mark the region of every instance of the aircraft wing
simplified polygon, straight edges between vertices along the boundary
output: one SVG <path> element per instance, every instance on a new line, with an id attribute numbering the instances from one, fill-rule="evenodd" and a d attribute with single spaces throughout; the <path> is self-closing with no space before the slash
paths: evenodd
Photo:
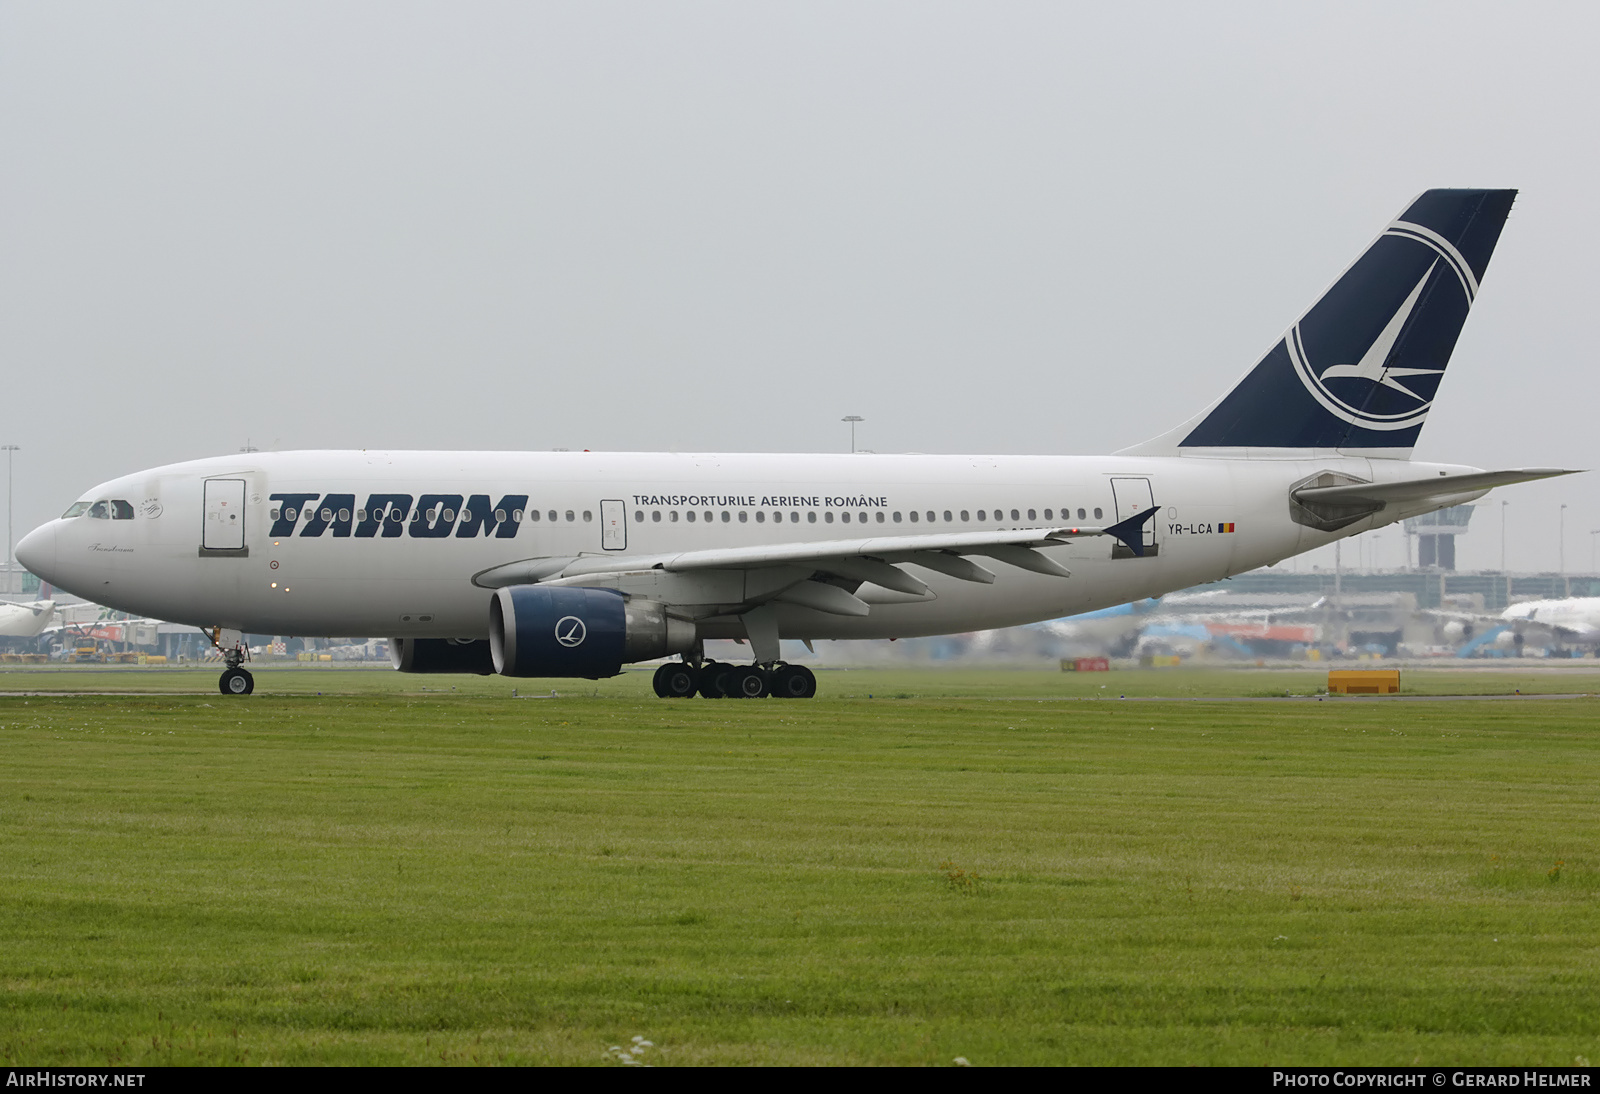
<path id="1" fill-rule="evenodd" d="M 595 585 L 610 575 L 656 573 L 689 575 L 761 570 L 784 575 L 753 598 L 747 589 L 737 599 L 766 599 L 788 586 L 818 585 L 811 577 L 819 573 L 849 582 L 870 583 L 917 599 L 929 595 L 928 585 L 902 568 L 906 563 L 964 580 L 992 584 L 995 573 L 969 559 L 975 555 L 1050 576 L 1070 577 L 1070 571 L 1037 550 L 1089 536 L 1110 536 L 1127 544 L 1137 554 L 1143 554 L 1143 526 L 1161 507 L 1155 506 L 1111 526 L 1081 526 L 871 537 L 709 549 L 654 555 L 588 555 L 564 559 L 532 559 L 496 567 L 475 575 L 474 584 L 490 589 L 522 584 Z M 831 585 L 825 589 L 804 589 L 782 597 L 838 614 L 865 615 L 868 606 L 843 589 Z"/>
<path id="2" fill-rule="evenodd" d="M 1446 475 L 1395 482 L 1357 483 L 1329 486 L 1307 486 L 1293 491 L 1296 501 L 1348 504 L 1366 503 L 1379 505 L 1482 492 L 1494 487 L 1577 473 L 1577 470 L 1546 468 L 1525 468 L 1458 475 Z"/>
<path id="3" fill-rule="evenodd" d="M 1077 528 L 1073 529 L 1035 529 L 863 538 L 690 551 L 641 559 L 586 557 L 566 568 L 566 575 L 638 568 L 642 560 L 646 567 L 680 571 L 715 569 L 741 569 L 771 565 L 805 566 L 826 570 L 828 565 L 856 559 L 874 559 L 918 564 L 939 553 L 947 556 L 986 555 L 1041 572 L 1069 576 L 1058 564 L 1034 552 L 1036 548 L 1060 545 L 1076 537 L 1107 534 L 1104 528 Z M 992 581 L 975 575 L 969 580 Z"/>

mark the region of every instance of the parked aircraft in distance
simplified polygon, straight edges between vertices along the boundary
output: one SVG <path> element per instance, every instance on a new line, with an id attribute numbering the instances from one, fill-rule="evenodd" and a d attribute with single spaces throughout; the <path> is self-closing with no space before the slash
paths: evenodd
<path id="1" fill-rule="evenodd" d="M 1319 640 L 1326 597 L 1312 603 L 1266 607 L 1233 605 L 1226 590 L 1208 590 L 1149 600 L 1039 624 L 1039 628 L 1053 637 L 1086 650 L 1113 656 L 1182 654 L 1188 656 L 1210 649 L 1226 656 L 1256 657 L 1258 646 L 1266 655 L 1277 656 L 1280 649 L 1312 645 Z"/>
<path id="2" fill-rule="evenodd" d="M 47 587 L 41 590 L 40 598 L 30 603 L 0 603 L 0 637 L 31 638 L 42 634 L 52 623 L 56 616 L 55 606 Z"/>
<path id="3" fill-rule="evenodd" d="M 1470 466 L 1412 463 L 1409 458 L 1516 193 L 1512 190 L 1431 190 L 1417 197 L 1233 388 L 1182 426 L 1108 457 L 298 451 L 234 455 L 160 467 L 105 482 L 22 541 L 15 553 L 32 571 L 89 600 L 207 629 L 226 657 L 223 693 L 251 692 L 243 634 L 392 636 L 392 657 L 403 672 L 499 672 L 518 677 L 606 677 L 628 663 L 681 655 L 655 673 L 660 696 L 811 697 L 817 684 L 807 668 L 781 661 L 779 639 L 889 638 L 997 628 L 1091 611 L 1242 573 L 1360 532 L 1483 496 L 1491 487 L 1569 473 L 1558 469 L 1483 471 Z M 755 660 L 740 667 L 705 661 L 702 642 L 712 638 L 748 638 Z"/>
<path id="4" fill-rule="evenodd" d="M 1515 604 L 1505 609 L 1500 618 L 1507 623 L 1518 625 L 1518 634 L 1529 624 L 1536 624 L 1547 628 L 1561 636 L 1588 644 L 1600 641 L 1600 597 L 1573 597 L 1569 598 L 1531 601 Z"/>
<path id="5" fill-rule="evenodd" d="M 1154 618 L 1152 614 L 1161 602 L 1161 598 L 1149 598 L 1040 623 L 1039 628 L 1053 637 L 1087 652 L 1121 654 L 1133 647 L 1143 629 Z"/>

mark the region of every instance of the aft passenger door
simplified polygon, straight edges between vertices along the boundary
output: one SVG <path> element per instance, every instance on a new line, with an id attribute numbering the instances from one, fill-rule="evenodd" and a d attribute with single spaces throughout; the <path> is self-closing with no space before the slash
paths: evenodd
<path id="1" fill-rule="evenodd" d="M 1111 478 L 1111 484 L 1113 489 L 1116 519 L 1119 523 L 1151 508 L 1154 504 L 1152 488 L 1149 478 Z M 1144 558 L 1159 555 L 1159 548 L 1155 540 L 1156 521 L 1152 518 L 1143 527 Z M 1117 543 L 1113 549 L 1112 558 L 1129 558 L 1138 557 L 1125 544 Z"/>

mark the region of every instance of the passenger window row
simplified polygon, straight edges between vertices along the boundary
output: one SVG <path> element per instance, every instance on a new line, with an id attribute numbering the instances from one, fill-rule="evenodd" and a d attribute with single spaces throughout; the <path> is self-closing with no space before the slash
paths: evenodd
<path id="1" fill-rule="evenodd" d="M 458 513 L 452 508 L 435 508 L 424 510 L 416 509 L 408 512 L 393 508 L 374 514 L 374 519 L 387 519 L 399 523 L 408 519 L 412 522 L 425 521 L 431 524 L 442 518 L 445 522 L 454 522 Z M 300 511 L 292 507 L 286 510 L 272 508 L 269 512 L 270 519 L 309 520 L 319 517 L 324 521 L 338 520 L 342 522 L 351 520 L 352 514 L 348 508 L 341 508 L 336 512 L 330 508 L 316 509 L 310 506 Z M 520 524 L 524 519 L 533 522 L 541 521 L 541 511 L 531 509 L 527 511 L 496 509 L 492 515 L 496 523 L 509 521 Z M 353 515 L 357 522 L 368 520 L 369 510 L 356 508 Z M 550 522 L 558 522 L 563 518 L 563 514 L 551 509 L 545 514 Z M 576 511 L 568 510 L 564 512 L 565 522 L 576 522 L 580 517 Z M 585 510 L 580 513 L 582 522 L 592 522 L 594 518 L 592 510 Z M 462 510 L 460 516 L 465 522 L 476 519 L 472 510 Z"/>
<path id="2" fill-rule="evenodd" d="M 68 520 L 85 514 L 94 519 L 133 520 L 135 511 L 129 502 L 118 498 L 76 502 L 62 517 Z M 272 508 L 268 514 L 275 521 L 281 518 L 348 522 L 352 517 L 352 510 L 308 507 L 302 510 Z M 850 511 L 839 512 L 837 519 L 840 523 L 903 522 L 903 513 L 895 510 L 889 517 L 881 511 L 862 511 L 853 517 Z M 409 511 L 410 522 L 456 521 L 456 510 L 436 508 Z M 907 515 L 910 523 L 956 522 L 956 514 L 949 510 L 939 511 L 910 511 Z M 521 523 L 525 517 L 523 509 L 493 511 L 494 521 Z M 549 510 L 545 515 L 550 522 L 577 522 L 577 510 Z M 799 523 L 802 519 L 799 511 L 773 511 L 769 514 L 773 523 Z M 713 522 L 717 517 L 712 510 L 684 512 L 686 522 Z M 407 514 L 391 508 L 375 518 L 401 522 L 407 520 Z M 769 518 L 768 510 L 754 511 L 755 523 L 766 523 Z M 525 519 L 536 523 L 541 520 L 541 511 L 530 508 Z M 353 515 L 358 523 L 368 520 L 367 509 L 355 509 Z M 975 513 L 978 523 L 988 523 L 989 511 L 980 509 Z M 1009 522 L 1022 521 L 1022 510 L 1009 509 Z M 1007 522 L 1007 510 L 993 510 L 994 521 Z M 731 523 L 736 517 L 730 511 L 720 511 L 720 522 Z M 664 519 L 662 510 L 651 510 L 650 521 L 658 523 Z M 742 524 L 751 520 L 749 511 L 739 510 L 736 519 Z M 580 517 L 585 524 L 593 521 L 593 510 L 583 510 Z M 1039 520 L 1039 511 L 1032 508 L 1026 510 L 1027 521 Z M 834 511 L 823 511 L 823 523 L 835 523 Z M 971 523 L 970 510 L 960 510 L 959 522 Z M 810 510 L 805 515 L 805 522 L 817 523 L 818 513 Z M 1064 507 L 1059 511 L 1062 520 L 1072 519 L 1072 509 Z M 667 521 L 679 521 L 679 510 L 667 510 Z M 463 510 L 460 515 L 465 522 L 475 519 L 471 510 Z M 1043 509 L 1043 520 L 1055 520 L 1052 508 Z M 635 523 L 645 522 L 644 510 L 635 510 Z M 1077 508 L 1077 519 L 1088 519 L 1088 510 Z M 1103 519 L 1102 508 L 1093 508 L 1094 519 Z"/>
<path id="3" fill-rule="evenodd" d="M 957 515 L 953 510 L 899 512 L 865 511 L 852 515 L 851 511 L 825 511 L 820 515 L 823 523 L 879 523 L 923 523 L 957 523 Z M 756 510 L 752 519 L 758 523 L 802 522 L 801 512 Z M 993 520 L 999 523 L 1014 523 L 1024 520 L 1023 509 L 994 509 Z M 715 522 L 719 515 L 712 511 L 686 510 L 680 519 L 690 522 Z M 648 519 L 653 523 L 680 521 L 679 510 L 651 510 Z M 720 511 L 720 521 L 748 523 L 751 519 L 750 511 L 740 510 L 736 515 L 729 511 Z M 1040 510 L 1030 507 L 1025 512 L 1027 522 L 1040 520 Z M 971 510 L 960 510 L 959 523 L 973 523 Z M 990 510 L 976 510 L 976 521 L 987 524 Z M 818 512 L 808 510 L 803 519 L 808 523 L 818 523 Z M 1044 508 L 1042 520 L 1051 521 L 1057 519 L 1053 508 Z M 1060 520 L 1073 520 L 1072 508 L 1060 508 Z M 635 510 L 634 523 L 644 523 L 647 517 L 644 510 Z M 1077 508 L 1077 520 L 1088 519 L 1088 508 Z M 1103 519 L 1103 508 L 1096 507 L 1092 510 L 1094 519 Z"/>
<path id="4" fill-rule="evenodd" d="M 823 523 L 894 523 L 957 523 L 972 523 L 972 511 L 894 511 L 888 514 L 881 510 L 858 513 L 825 511 L 820 515 Z M 78 502 L 63 516 L 70 519 L 87 511 L 91 517 L 123 519 L 133 519 L 133 508 L 127 501 Z M 308 507 L 302 510 L 272 508 L 269 513 L 270 519 L 341 521 L 352 520 L 352 510 Z M 579 513 L 573 510 L 546 512 L 496 509 L 492 517 L 497 523 L 530 521 L 539 522 L 542 515 L 550 522 L 577 522 Z M 1025 519 L 1031 522 L 1040 520 L 1040 510 L 1031 509 L 992 510 L 994 522 L 1015 523 Z M 426 521 L 431 524 L 441 519 L 452 523 L 458 514 L 452 508 L 410 510 L 410 522 Z M 753 518 L 756 523 L 802 522 L 800 511 L 770 511 L 756 510 Z M 681 518 L 688 522 L 715 522 L 720 514 L 709 510 L 686 510 Z M 721 510 L 720 521 L 746 523 L 751 520 L 750 511 L 741 510 L 736 513 Z M 402 510 L 390 509 L 374 517 L 400 523 L 409 518 Z M 976 510 L 976 523 L 989 523 L 990 510 Z M 679 510 L 667 510 L 664 517 L 669 523 L 681 520 Z M 355 509 L 353 516 L 357 522 L 368 520 L 368 509 Z M 648 520 L 659 524 L 664 518 L 662 510 L 651 510 Z M 1073 509 L 1064 506 L 1060 511 L 1060 520 L 1073 520 Z M 804 517 L 805 523 L 818 523 L 818 512 L 808 510 Z M 1056 520 L 1053 507 L 1042 510 L 1043 521 Z M 587 523 L 593 521 L 593 510 L 583 510 L 580 519 Z M 646 519 L 644 510 L 635 510 L 634 521 L 643 524 Z M 1088 519 L 1089 509 L 1077 508 L 1077 520 Z M 463 510 L 460 515 L 465 522 L 475 519 L 470 510 Z M 1094 519 L 1103 519 L 1103 508 L 1095 507 L 1092 511 Z"/>

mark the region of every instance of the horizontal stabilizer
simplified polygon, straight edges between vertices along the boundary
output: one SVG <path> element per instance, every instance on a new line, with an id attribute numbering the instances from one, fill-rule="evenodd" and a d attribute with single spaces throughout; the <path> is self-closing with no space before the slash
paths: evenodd
<path id="1" fill-rule="evenodd" d="M 1456 475 L 1445 475 L 1395 482 L 1357 483 L 1328 486 L 1308 486 L 1293 491 L 1294 498 L 1303 503 L 1375 504 L 1380 505 L 1483 492 L 1494 487 L 1578 473 L 1575 469 L 1526 468 Z"/>

